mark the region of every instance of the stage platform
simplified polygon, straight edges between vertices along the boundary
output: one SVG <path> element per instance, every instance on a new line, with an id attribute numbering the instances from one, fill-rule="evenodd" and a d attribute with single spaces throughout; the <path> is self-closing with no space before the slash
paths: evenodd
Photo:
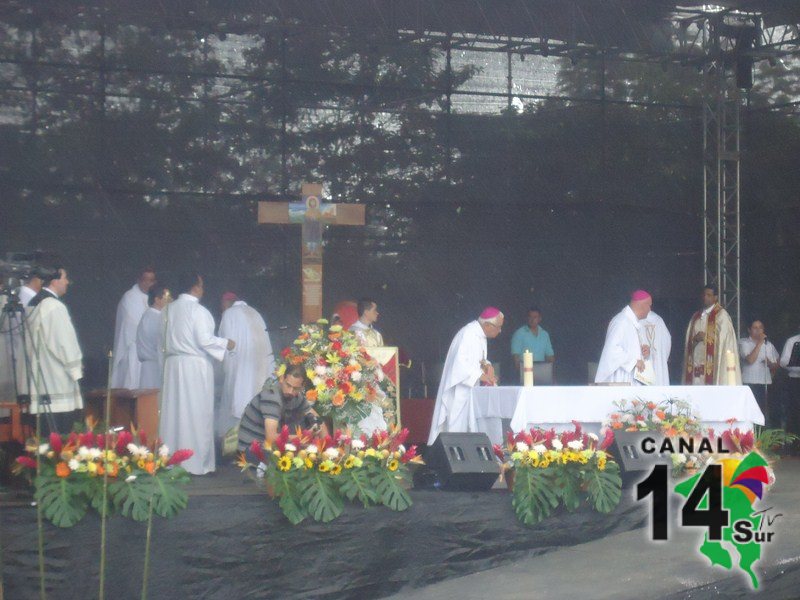
<path id="1" fill-rule="evenodd" d="M 647 508 L 627 499 L 609 516 L 592 512 L 562 513 L 533 528 L 522 527 L 514 516 L 508 491 L 501 489 L 478 493 L 412 490 L 413 505 L 407 512 L 395 513 L 381 507 L 366 510 L 348 506 L 342 516 L 331 524 L 304 523 L 293 528 L 286 520 L 274 502 L 232 465 L 225 465 L 213 475 L 195 478 L 190 486 L 189 507 L 174 520 L 155 519 L 149 597 L 158 599 L 213 598 L 232 600 L 243 598 L 378 598 L 422 588 L 430 584 L 475 573 L 644 526 Z M 77 527 L 61 530 L 46 524 L 46 551 L 50 598 L 96 598 L 97 592 L 100 519 L 91 513 Z M 6 496 L 0 514 L 6 598 L 38 598 L 36 535 L 36 513 L 24 496 Z M 146 524 L 113 517 L 108 526 L 107 597 L 120 599 L 139 598 Z"/>

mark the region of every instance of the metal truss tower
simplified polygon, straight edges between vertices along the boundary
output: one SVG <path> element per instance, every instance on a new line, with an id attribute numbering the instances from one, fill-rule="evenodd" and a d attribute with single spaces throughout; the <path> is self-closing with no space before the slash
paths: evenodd
<path id="1" fill-rule="evenodd" d="M 703 219 L 704 223 L 704 283 L 718 286 L 720 302 L 730 314 L 738 334 L 741 316 L 740 164 L 741 94 L 737 86 L 735 74 L 736 64 L 730 57 L 736 55 L 736 47 L 732 53 L 724 47 L 727 41 L 723 33 L 728 26 L 720 19 L 707 21 L 706 58 L 704 63 L 703 126 L 703 163 L 704 185 Z"/>

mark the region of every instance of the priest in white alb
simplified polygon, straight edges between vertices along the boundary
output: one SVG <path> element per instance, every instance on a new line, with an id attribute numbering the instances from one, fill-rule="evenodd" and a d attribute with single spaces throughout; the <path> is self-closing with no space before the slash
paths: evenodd
<path id="1" fill-rule="evenodd" d="M 165 356 L 159 433 L 164 443 L 171 449 L 191 449 L 195 454 L 182 465 L 189 473 L 200 475 L 215 471 L 214 428 L 214 373 L 212 360 L 222 361 L 226 350 L 234 349 L 235 341 L 214 336 L 215 325 L 211 313 L 199 303 L 205 289 L 203 279 L 197 272 L 186 274 L 182 283 L 183 293 L 162 311 L 164 322 L 164 348 Z"/>
<path id="2" fill-rule="evenodd" d="M 111 380 L 111 388 L 139 389 L 140 385 L 140 376 L 141 364 L 138 358 L 136 346 L 136 334 L 139 323 L 148 307 L 148 292 L 155 283 L 156 277 L 154 270 L 148 267 L 141 271 L 136 284 L 124 294 L 117 307 L 113 351 L 113 366 Z"/>
<path id="3" fill-rule="evenodd" d="M 275 371 L 275 360 L 265 321 L 256 310 L 232 292 L 226 292 L 222 297 L 222 307 L 223 313 L 218 333 L 220 337 L 236 340 L 236 349 L 226 352 L 223 363 L 224 381 L 222 389 L 220 413 L 219 421 L 223 432 L 234 425 L 240 420 L 245 409 L 250 402 L 261 390 L 265 382 Z"/>
<path id="4" fill-rule="evenodd" d="M 155 284 L 148 293 L 148 309 L 143 315 L 137 328 L 136 339 L 137 356 L 141 364 L 139 389 L 161 389 L 163 362 L 163 327 L 162 310 L 171 300 L 170 290 L 159 284 Z"/>
<path id="5" fill-rule="evenodd" d="M 641 324 L 640 337 L 650 349 L 650 360 L 652 361 L 655 375 L 655 381 L 653 385 L 662 386 L 669 386 L 670 382 L 668 362 L 671 351 L 671 335 L 662 317 L 655 312 L 651 310 Z"/>
<path id="6" fill-rule="evenodd" d="M 45 435 L 53 430 L 52 425 L 60 433 L 70 432 L 75 421 L 80 421 L 79 410 L 84 408 L 79 382 L 83 375 L 83 356 L 69 311 L 60 298 L 65 295 L 70 284 L 66 270 L 58 267 L 48 274 L 43 273 L 44 288 L 29 302 L 30 311 L 28 318 L 29 343 L 27 347 L 29 364 L 31 369 L 30 390 L 31 403 L 29 409 L 31 414 L 43 413 L 42 428 Z M 45 397 L 49 398 L 49 409 L 44 407 Z"/>
<path id="7" fill-rule="evenodd" d="M 636 290 L 631 296 L 630 303 L 612 319 L 608 327 L 605 341 L 595 378 L 595 383 L 626 383 L 631 385 L 635 383 L 635 374 L 645 372 L 645 361 L 649 356 L 649 349 L 640 336 L 642 327 L 641 320 L 647 317 L 652 305 L 652 298 L 649 293 L 643 290 Z"/>
<path id="8" fill-rule="evenodd" d="M 475 431 L 477 425 L 470 411 L 470 398 L 473 387 L 481 383 L 488 385 L 497 385 L 493 369 L 487 360 L 487 338 L 495 338 L 501 332 L 504 319 L 503 313 L 494 307 L 486 307 L 477 320 L 470 322 L 458 331 L 451 344 L 446 358 L 438 391 L 427 445 L 432 445 L 440 432 L 464 432 Z"/>
<path id="9" fill-rule="evenodd" d="M 738 337 L 730 316 L 718 302 L 718 291 L 715 285 L 709 284 L 704 287 L 702 297 L 703 309 L 698 311 L 693 316 L 686 331 L 683 380 L 685 385 L 742 385 L 741 372 L 738 354 Z"/>

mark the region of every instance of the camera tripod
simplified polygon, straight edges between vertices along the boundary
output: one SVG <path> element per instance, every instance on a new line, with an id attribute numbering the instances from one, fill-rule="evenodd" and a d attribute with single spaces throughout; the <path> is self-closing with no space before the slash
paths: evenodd
<path id="1" fill-rule="evenodd" d="M 30 351 L 37 352 L 30 339 L 27 324 L 28 315 L 17 294 L 14 290 L 1 292 L 6 296 L 6 301 L 0 312 L 0 334 L 6 338 L 10 354 L 13 385 L 16 402 L 21 406 L 30 406 L 33 377 Z M 46 383 L 41 368 L 41 363 L 37 360 L 39 375 L 38 379 L 44 389 L 37 397 L 37 437 L 39 433 L 39 417 L 43 415 L 50 431 L 58 432 L 51 408 L 51 400 L 46 388 Z M 19 366 L 22 361 L 22 370 Z M 21 376 L 24 381 L 20 382 Z"/>

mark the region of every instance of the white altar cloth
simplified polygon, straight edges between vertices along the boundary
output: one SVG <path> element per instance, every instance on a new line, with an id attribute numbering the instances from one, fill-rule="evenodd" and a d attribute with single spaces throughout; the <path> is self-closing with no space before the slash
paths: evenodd
<path id="1" fill-rule="evenodd" d="M 543 386 L 530 388 L 498 386 L 494 387 L 474 387 L 471 399 L 471 420 L 474 430 L 485 432 L 493 443 L 502 443 L 502 419 L 510 419 L 511 430 L 516 432 L 534 427 L 549 428 L 554 427 L 559 431 L 573 429 L 572 420 L 580 422 L 586 431 L 598 433 L 602 423 L 615 409 L 613 402 L 624 399 L 660 402 L 673 398 L 688 401 L 705 426 L 713 428 L 718 434 L 732 426 L 727 421 L 735 418 L 734 427 L 749 431 L 755 424 L 764 425 L 764 416 L 748 386 Z"/>

